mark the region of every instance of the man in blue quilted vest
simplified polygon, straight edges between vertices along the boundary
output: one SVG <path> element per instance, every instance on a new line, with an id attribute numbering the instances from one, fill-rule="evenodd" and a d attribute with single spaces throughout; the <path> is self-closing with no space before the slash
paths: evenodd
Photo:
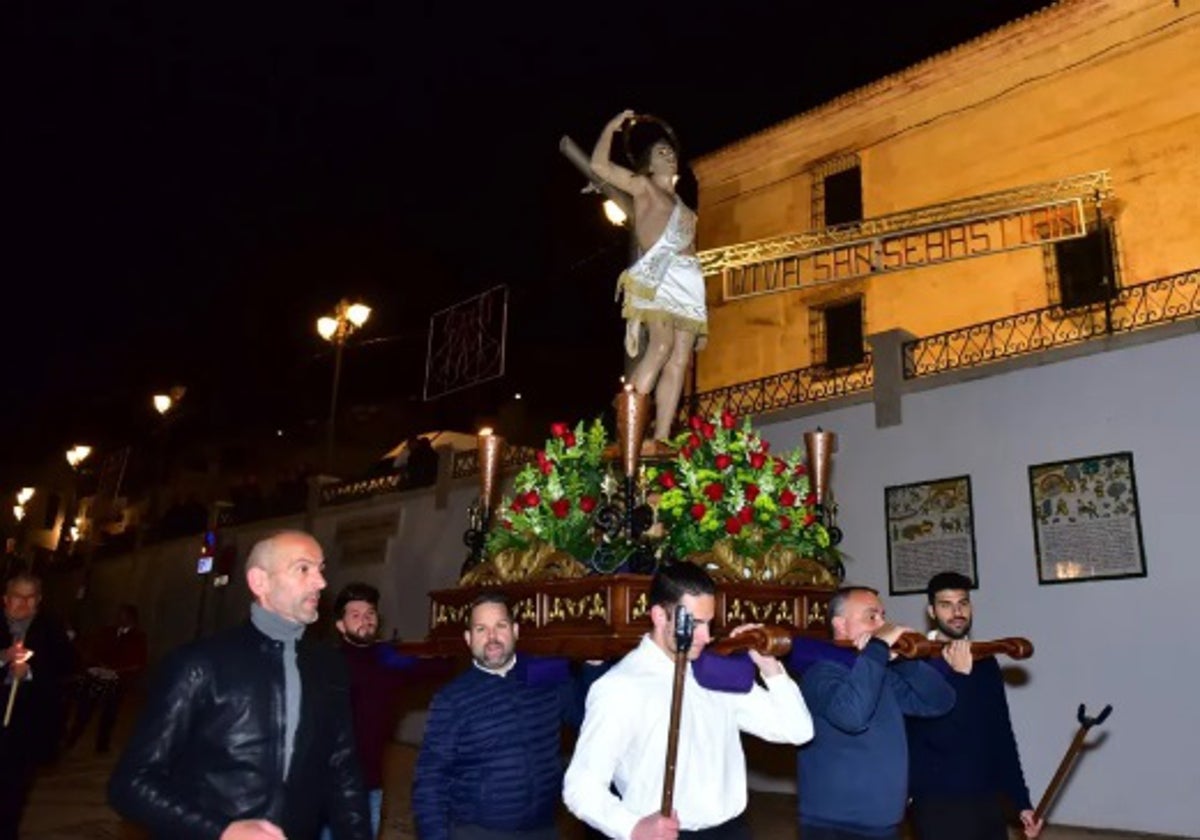
<path id="1" fill-rule="evenodd" d="M 472 666 L 435 695 L 418 758 L 411 796 L 419 840 L 498 840 L 503 837 L 524 840 L 556 840 L 555 823 L 564 772 L 559 743 L 562 724 L 577 725 L 583 711 L 565 661 L 517 656 L 516 646 L 519 630 L 502 593 L 481 593 L 472 603 L 464 636 L 472 657 Z"/>

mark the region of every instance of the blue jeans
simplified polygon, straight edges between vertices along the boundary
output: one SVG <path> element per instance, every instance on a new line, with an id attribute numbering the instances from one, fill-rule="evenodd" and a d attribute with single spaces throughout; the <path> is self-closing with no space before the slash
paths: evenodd
<path id="1" fill-rule="evenodd" d="M 381 808 L 383 792 L 382 789 L 374 789 L 367 792 L 370 816 L 371 828 L 372 837 L 378 837 L 381 819 Z M 329 827 L 325 825 L 320 835 L 320 840 L 332 840 L 332 833 Z"/>

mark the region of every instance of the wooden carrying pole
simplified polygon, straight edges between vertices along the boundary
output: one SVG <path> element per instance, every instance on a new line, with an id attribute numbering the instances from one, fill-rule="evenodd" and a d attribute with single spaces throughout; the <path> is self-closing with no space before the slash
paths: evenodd
<path id="1" fill-rule="evenodd" d="M 664 817 L 670 817 L 673 810 L 673 798 L 679 733 L 685 678 L 689 652 L 692 643 L 694 623 L 691 615 L 683 605 L 676 605 L 674 635 L 675 643 L 675 667 L 663 786 L 662 802 L 660 812 Z"/>

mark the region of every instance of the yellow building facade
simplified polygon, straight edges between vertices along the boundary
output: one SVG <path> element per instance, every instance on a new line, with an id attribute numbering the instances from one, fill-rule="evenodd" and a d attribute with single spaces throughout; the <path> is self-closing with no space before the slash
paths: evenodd
<path id="1" fill-rule="evenodd" d="M 817 379 L 859 371 L 870 371 L 870 335 L 900 330 L 920 339 L 1036 310 L 1041 330 L 1062 320 L 1092 319 L 1086 330 L 1104 331 L 1115 309 L 1142 306 L 1119 298 L 1130 288 L 1200 267 L 1200 51 L 1200 14 L 1194 6 L 1156 0 L 1066 0 L 695 161 L 700 189 L 700 244 L 708 278 L 711 348 L 698 356 L 697 385 L 701 393 L 808 367 Z"/>

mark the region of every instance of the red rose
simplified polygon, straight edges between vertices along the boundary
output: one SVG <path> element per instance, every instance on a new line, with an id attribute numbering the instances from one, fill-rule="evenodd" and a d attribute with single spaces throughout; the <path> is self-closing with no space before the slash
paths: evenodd
<path id="1" fill-rule="evenodd" d="M 567 448 L 573 448 L 576 444 L 576 438 L 573 432 L 567 431 L 563 436 L 563 442 Z"/>
<path id="2" fill-rule="evenodd" d="M 664 471 L 659 475 L 657 480 L 663 488 L 670 489 L 676 486 L 676 480 L 672 472 L 668 471 Z"/>
<path id="3" fill-rule="evenodd" d="M 579 508 L 585 513 L 589 513 L 593 511 L 596 506 L 597 502 L 595 498 L 586 495 L 580 498 Z"/>
<path id="4" fill-rule="evenodd" d="M 743 526 L 741 521 L 736 517 L 729 517 L 725 523 L 725 530 L 728 534 L 735 535 L 740 532 Z"/>
<path id="5" fill-rule="evenodd" d="M 807 506 L 811 506 L 817 503 L 817 498 L 815 492 L 811 492 L 804 498 L 804 504 Z"/>
<path id="6" fill-rule="evenodd" d="M 701 431 L 705 439 L 711 440 L 715 434 L 715 426 L 710 423 L 703 423 Z"/>
<path id="7" fill-rule="evenodd" d="M 566 423 L 556 422 L 557 423 L 552 423 L 550 428 L 552 436 L 557 438 L 561 438 L 568 433 L 569 429 L 568 425 Z"/>
<path id="8" fill-rule="evenodd" d="M 690 460 L 693 454 L 694 450 L 690 445 L 686 444 L 680 450 L 683 457 Z"/>
<path id="9" fill-rule="evenodd" d="M 791 526 L 791 520 L 786 516 L 779 516 L 779 526 L 781 530 L 788 530 Z"/>
<path id="10" fill-rule="evenodd" d="M 507 520 L 503 520 L 501 524 L 504 529 L 511 531 L 513 528 L 512 522 Z"/>
<path id="11" fill-rule="evenodd" d="M 736 417 L 731 413 L 727 411 L 721 413 L 721 424 L 724 429 L 731 430 L 735 428 L 736 422 Z"/>
<path id="12" fill-rule="evenodd" d="M 782 459 L 776 458 L 773 472 L 777 476 L 782 475 L 786 468 L 786 462 Z"/>
<path id="13" fill-rule="evenodd" d="M 512 502 L 510 507 L 512 511 L 516 513 L 520 513 L 524 509 L 524 505 L 521 497 L 516 497 Z"/>
<path id="14" fill-rule="evenodd" d="M 689 436 L 687 443 L 694 450 L 699 448 L 702 444 L 700 437 L 694 433 Z"/>
<path id="15" fill-rule="evenodd" d="M 564 518 L 568 515 L 570 507 L 570 502 L 568 498 L 563 498 L 556 501 L 551 504 L 551 509 L 555 516 L 560 519 Z"/>
<path id="16" fill-rule="evenodd" d="M 539 469 L 543 475 L 548 475 L 553 471 L 554 463 L 546 454 L 543 450 L 539 450 L 536 455 Z"/>
<path id="17" fill-rule="evenodd" d="M 704 422 L 702 418 L 698 416 L 693 416 L 689 418 L 689 425 L 692 430 L 696 431 L 700 431 L 704 424 Z"/>
<path id="18" fill-rule="evenodd" d="M 769 452 L 770 448 L 769 442 L 765 440 L 760 440 L 760 451 L 765 454 Z"/>
<path id="19" fill-rule="evenodd" d="M 704 516 L 707 509 L 703 503 L 696 503 L 691 507 L 690 512 L 693 519 L 697 521 L 701 520 Z"/>
<path id="20" fill-rule="evenodd" d="M 807 469 L 806 464 L 800 463 L 796 466 L 794 471 L 796 475 L 803 475 L 807 473 Z"/>
<path id="21" fill-rule="evenodd" d="M 803 523 L 805 527 L 813 524 L 816 520 L 816 515 L 810 513 L 805 516 Z"/>
<path id="22" fill-rule="evenodd" d="M 782 507 L 794 507 L 796 500 L 796 494 L 789 489 L 784 489 L 779 496 L 779 502 Z"/>
<path id="23" fill-rule="evenodd" d="M 744 506 L 737 514 L 737 518 L 744 524 L 750 524 L 752 520 L 753 516 L 752 508 L 748 506 Z"/>
<path id="24" fill-rule="evenodd" d="M 747 502 L 753 503 L 760 493 L 760 488 L 755 484 L 751 483 L 746 485 L 744 489 L 744 494 Z"/>
<path id="25" fill-rule="evenodd" d="M 537 507 L 540 503 L 540 496 L 536 490 L 532 490 L 525 494 L 524 502 L 527 507 Z"/>
<path id="26" fill-rule="evenodd" d="M 715 458 L 715 465 L 718 470 L 724 470 L 730 467 L 732 463 L 732 459 L 729 455 L 723 454 L 718 454 Z"/>
<path id="27" fill-rule="evenodd" d="M 724 485 L 718 482 L 713 482 L 706 486 L 703 491 L 705 496 L 713 502 L 717 502 L 723 497 L 725 490 Z"/>
<path id="28" fill-rule="evenodd" d="M 767 456 L 763 453 L 760 452 L 750 453 L 749 460 L 751 467 L 757 470 L 762 468 L 766 464 Z"/>

